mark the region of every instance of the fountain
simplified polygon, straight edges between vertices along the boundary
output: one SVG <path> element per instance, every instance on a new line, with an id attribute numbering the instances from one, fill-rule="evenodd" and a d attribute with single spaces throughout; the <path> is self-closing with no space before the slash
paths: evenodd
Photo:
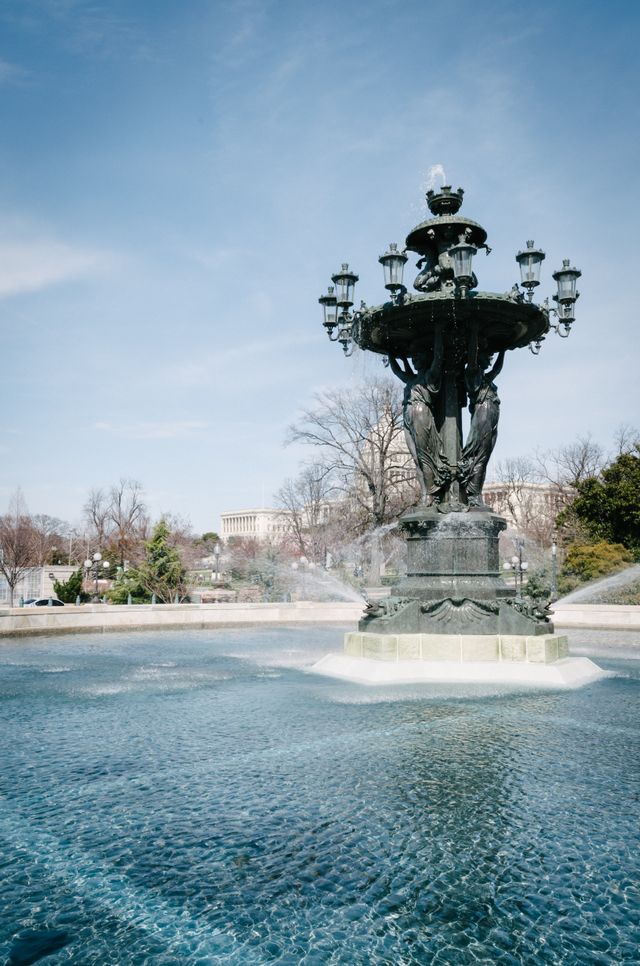
<path id="1" fill-rule="evenodd" d="M 528 346 L 537 356 L 550 329 L 566 339 L 575 317 L 576 283 L 581 273 L 566 260 L 553 277 L 557 283 L 556 308 L 532 302 L 545 254 L 530 241 L 517 255 L 522 281 L 505 294 L 479 292 L 471 261 L 481 248 L 490 254 L 484 227 L 459 214 L 464 191 L 445 186 L 426 192 L 431 217 L 409 232 L 403 252 L 393 243 L 380 259 L 390 300 L 381 305 L 352 311 L 356 275 L 346 263 L 332 278 L 334 284 L 321 299 L 327 333 L 349 356 L 355 347 L 381 355 L 404 386 L 404 426 L 407 445 L 415 463 L 421 494 L 420 503 L 400 518 L 399 527 L 407 537 L 407 572 L 388 598 L 368 605 L 357 632 L 346 634 L 344 656 L 326 658 L 317 671 L 380 680 L 382 661 L 387 665 L 386 678 L 419 680 L 446 672 L 462 678 L 513 675 L 514 664 L 528 677 L 537 668 L 536 680 L 573 681 L 598 674 L 598 668 L 568 657 L 567 637 L 556 635 L 547 608 L 506 586 L 499 565 L 498 539 L 507 522 L 482 501 L 482 488 L 497 435 L 500 402 L 495 381 L 502 369 L 506 352 Z M 402 280 L 408 250 L 419 256 L 413 294 L 409 294 Z M 462 410 L 468 406 L 471 415 L 469 433 L 463 442 Z"/>

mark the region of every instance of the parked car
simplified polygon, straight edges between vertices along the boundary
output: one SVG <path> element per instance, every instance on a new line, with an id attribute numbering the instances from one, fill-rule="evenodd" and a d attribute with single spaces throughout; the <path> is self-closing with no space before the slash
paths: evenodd
<path id="1" fill-rule="evenodd" d="M 24 602 L 24 606 L 37 607 L 49 606 L 49 602 L 51 601 L 52 606 L 64 606 L 63 602 L 56 598 L 40 598 Z"/>

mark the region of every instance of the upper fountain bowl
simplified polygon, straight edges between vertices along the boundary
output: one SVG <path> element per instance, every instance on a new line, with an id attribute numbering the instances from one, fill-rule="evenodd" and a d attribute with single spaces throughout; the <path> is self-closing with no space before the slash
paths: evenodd
<path id="1" fill-rule="evenodd" d="M 455 214 L 460 208 L 462 204 L 464 192 L 462 188 L 452 191 L 451 186 L 443 186 L 437 194 L 434 190 L 429 190 L 426 196 L 429 209 L 435 216 Z"/>

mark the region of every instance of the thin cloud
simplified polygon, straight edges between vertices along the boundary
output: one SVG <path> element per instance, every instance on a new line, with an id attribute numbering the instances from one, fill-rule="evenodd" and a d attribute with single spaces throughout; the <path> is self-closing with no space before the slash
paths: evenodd
<path id="1" fill-rule="evenodd" d="M 245 377 L 256 368 L 262 371 L 270 381 L 278 381 L 282 379 L 291 363 L 291 354 L 301 348 L 317 346 L 317 338 L 315 334 L 295 336 L 285 340 L 278 338 L 270 340 L 259 340 L 209 352 L 200 352 L 196 358 L 190 361 L 172 365 L 161 373 L 162 384 L 183 388 L 194 388 L 210 384 L 213 378 L 225 378 L 237 383 L 239 371 Z M 154 383 L 160 378 L 155 373 Z M 255 389 L 255 379 L 252 383 Z"/>
<path id="2" fill-rule="evenodd" d="M 98 422 L 93 425 L 96 430 L 107 433 L 113 436 L 130 439 L 146 440 L 163 439 L 176 439 L 192 436 L 207 429 L 209 425 L 207 422 L 195 420 L 171 420 L 169 421 L 140 421 L 128 424 L 116 424 L 109 422 Z"/>
<path id="3" fill-rule="evenodd" d="M 12 63 L 0 58 L 0 85 L 20 83 L 28 77 L 28 71 L 18 65 Z"/>
<path id="4" fill-rule="evenodd" d="M 16 240 L 0 239 L 0 298 L 27 292 L 36 291 L 57 283 L 80 277 L 107 269 L 112 262 L 111 257 L 101 252 L 73 247 L 64 243 L 48 239 Z"/>
<path id="5" fill-rule="evenodd" d="M 192 249 L 187 251 L 187 256 L 208 271 L 215 270 L 229 265 L 229 263 L 235 262 L 244 263 L 249 260 L 257 257 L 257 253 L 253 249 L 238 247 L 220 247 L 207 250 L 202 250 Z"/>

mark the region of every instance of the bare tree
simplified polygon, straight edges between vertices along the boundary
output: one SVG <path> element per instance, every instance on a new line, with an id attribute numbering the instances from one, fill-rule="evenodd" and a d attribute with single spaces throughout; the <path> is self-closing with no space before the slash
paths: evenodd
<path id="1" fill-rule="evenodd" d="M 35 549 L 34 530 L 28 509 L 19 488 L 11 498 L 7 513 L 0 518 L 0 571 L 8 584 L 10 599 L 10 606 L 13 607 L 16 586 L 29 570 L 35 566 L 34 553 Z"/>
<path id="2" fill-rule="evenodd" d="M 587 479 L 598 476 L 606 462 L 606 457 L 602 448 L 590 435 L 586 435 L 569 444 L 554 450 L 535 453 L 535 460 L 539 479 L 553 486 L 555 493 L 556 515 L 562 542 L 567 543 L 586 539 L 584 527 L 571 508 L 577 494 L 577 487 Z"/>
<path id="3" fill-rule="evenodd" d="M 84 513 L 91 535 L 99 547 L 105 547 L 111 531 L 110 508 L 108 494 L 101 488 L 91 490 L 88 498 L 83 507 Z"/>
<path id="4" fill-rule="evenodd" d="M 614 458 L 627 454 L 634 453 L 640 442 L 640 432 L 634 427 L 628 424 L 620 424 L 614 435 L 614 441 L 615 445 L 614 454 Z"/>
<path id="5" fill-rule="evenodd" d="M 276 505 L 282 509 L 288 532 L 298 554 L 303 555 L 315 562 L 325 563 L 327 544 L 327 527 L 332 507 L 329 502 L 334 489 L 331 483 L 331 472 L 324 463 L 315 462 L 304 467 L 296 478 L 286 480 L 275 496 Z"/>
<path id="6" fill-rule="evenodd" d="M 136 555 L 145 537 L 148 524 L 147 509 L 143 501 L 143 488 L 141 483 L 135 480 L 121 478 L 119 482 L 110 488 L 108 504 L 108 520 L 111 526 L 110 542 L 116 553 L 122 567 L 126 559 Z"/>
<path id="7" fill-rule="evenodd" d="M 527 457 L 508 458 L 496 464 L 495 471 L 496 480 L 503 485 L 494 491 L 487 498 L 496 512 L 504 514 L 521 537 L 524 537 L 538 546 L 549 546 L 552 540 L 558 514 L 563 506 L 561 490 L 555 485 L 540 479 L 538 463 Z"/>
<path id="8" fill-rule="evenodd" d="M 601 446 L 588 434 L 572 443 L 552 451 L 536 452 L 535 459 L 539 479 L 552 484 L 557 488 L 560 508 L 567 507 L 573 502 L 577 485 L 590 477 L 598 476 L 605 462 L 605 455 Z"/>
<path id="9" fill-rule="evenodd" d="M 316 393 L 314 406 L 303 411 L 298 421 L 289 428 L 287 441 L 304 443 L 318 448 L 336 489 L 348 496 L 360 515 L 359 525 L 362 530 L 383 525 L 416 501 L 415 491 L 410 482 L 415 474 L 404 440 L 401 390 L 398 383 L 382 378 L 356 387 Z"/>
<path id="10" fill-rule="evenodd" d="M 148 535 L 148 522 L 147 509 L 143 499 L 143 487 L 137 480 L 123 478 L 107 490 L 99 488 L 91 491 L 84 507 L 85 518 L 97 547 L 110 551 L 110 556 L 114 557 L 122 567 L 126 560 L 136 559 L 142 551 L 142 543 Z"/>
<path id="11" fill-rule="evenodd" d="M 68 539 L 70 529 L 69 525 L 60 519 L 43 514 L 33 514 L 31 518 L 34 535 L 34 559 L 37 566 L 43 566 L 48 563 L 54 563 L 58 556 L 64 557 L 64 544 Z"/>
<path id="12" fill-rule="evenodd" d="M 503 486 L 499 496 L 495 501 L 494 508 L 499 512 L 506 512 L 518 525 L 524 513 L 525 495 L 529 485 L 540 477 L 535 463 L 527 457 L 511 457 L 495 464 L 495 477 Z"/>

